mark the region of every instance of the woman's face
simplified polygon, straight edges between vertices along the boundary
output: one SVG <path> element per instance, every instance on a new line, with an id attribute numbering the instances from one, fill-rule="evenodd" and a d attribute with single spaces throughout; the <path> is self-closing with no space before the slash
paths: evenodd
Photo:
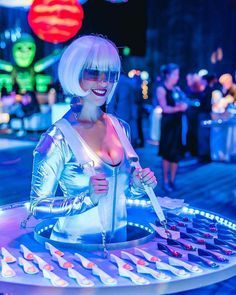
<path id="1" fill-rule="evenodd" d="M 83 70 L 82 75 L 80 79 L 80 84 L 81 88 L 85 91 L 90 91 L 90 93 L 83 99 L 86 101 L 96 105 L 97 106 L 101 106 L 106 102 L 107 98 L 111 91 L 115 82 L 117 82 L 117 81 L 119 74 L 118 72 L 106 71 L 102 71 L 90 69 L 87 69 Z"/>
<path id="2" fill-rule="evenodd" d="M 176 69 L 172 71 L 167 77 L 168 82 L 172 85 L 176 85 L 179 79 L 179 69 Z"/>

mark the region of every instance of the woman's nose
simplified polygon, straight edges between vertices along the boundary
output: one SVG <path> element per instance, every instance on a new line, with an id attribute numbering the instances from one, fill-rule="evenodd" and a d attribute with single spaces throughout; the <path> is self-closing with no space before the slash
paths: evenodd
<path id="1" fill-rule="evenodd" d="M 103 84 L 101 85 L 107 85 L 109 82 L 108 83 L 109 79 L 108 74 L 104 72 L 100 74 L 99 78 L 99 82 Z"/>
<path id="2" fill-rule="evenodd" d="M 106 80 L 102 80 L 98 81 L 99 85 L 103 86 L 103 87 L 107 86 L 109 82 Z"/>

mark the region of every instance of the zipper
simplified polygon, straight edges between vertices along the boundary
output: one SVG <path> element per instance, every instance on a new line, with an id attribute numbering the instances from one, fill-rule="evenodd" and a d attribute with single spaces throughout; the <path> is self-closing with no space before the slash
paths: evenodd
<path id="1" fill-rule="evenodd" d="M 115 225 L 115 213 L 116 205 L 116 201 L 117 193 L 116 195 L 117 187 L 117 171 L 118 167 L 115 167 L 113 170 L 114 185 L 113 194 L 113 198 L 112 215 L 112 224 L 111 235 L 111 239 L 112 239 L 114 235 Z"/>

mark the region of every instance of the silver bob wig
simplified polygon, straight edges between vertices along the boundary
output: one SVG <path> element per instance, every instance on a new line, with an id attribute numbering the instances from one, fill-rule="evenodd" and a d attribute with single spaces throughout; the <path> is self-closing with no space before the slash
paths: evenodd
<path id="1" fill-rule="evenodd" d="M 83 91 L 81 87 L 79 82 L 81 75 L 82 71 L 86 68 L 96 69 L 104 71 L 118 71 L 120 74 L 121 63 L 117 48 L 111 41 L 101 36 L 91 35 L 86 35 L 81 37 L 80 37 L 71 43 L 66 49 L 63 54 L 59 63 L 58 74 L 60 82 L 65 93 L 69 95 L 78 97 L 82 97 L 86 96 L 89 92 Z M 111 91 L 107 99 L 107 103 L 109 103 L 114 93 L 117 83 L 115 82 Z"/>

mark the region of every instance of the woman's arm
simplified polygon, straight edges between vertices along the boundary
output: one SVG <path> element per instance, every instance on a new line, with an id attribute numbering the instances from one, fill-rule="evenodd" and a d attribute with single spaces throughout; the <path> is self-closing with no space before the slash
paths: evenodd
<path id="1" fill-rule="evenodd" d="M 182 111 L 181 105 L 179 104 L 175 106 L 171 106 L 167 105 L 166 96 L 166 90 L 162 87 L 157 87 L 157 89 L 156 93 L 159 104 L 162 109 L 164 113 L 174 113 Z"/>
<path id="2" fill-rule="evenodd" d="M 55 195 L 61 175 L 63 171 L 66 160 L 66 155 L 68 152 L 68 147 L 59 129 L 54 126 L 49 132 L 43 135 L 34 152 L 33 175 L 32 174 L 31 192 L 30 196 L 31 202 L 30 210 L 36 218 L 42 218 L 59 217 L 78 214 L 83 212 L 95 206 L 90 199 L 88 190 L 86 190 L 77 196 L 73 197 L 55 197 Z"/>

